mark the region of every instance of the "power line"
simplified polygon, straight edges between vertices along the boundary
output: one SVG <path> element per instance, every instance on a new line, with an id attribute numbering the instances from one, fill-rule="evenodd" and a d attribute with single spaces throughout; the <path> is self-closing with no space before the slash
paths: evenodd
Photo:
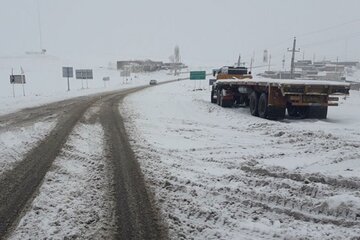
<path id="1" fill-rule="evenodd" d="M 304 47 L 309 47 L 314 46 L 327 44 L 340 41 L 346 40 L 358 37 L 360 36 L 360 32 L 358 32 L 353 34 L 341 37 L 330 39 L 325 40 L 312 43 L 305 44 L 301 45 L 304 49 Z"/>
<path id="2" fill-rule="evenodd" d="M 307 32 L 300 34 L 296 34 L 296 36 L 301 37 L 305 37 L 317 34 L 335 29 L 348 25 L 353 23 L 360 22 L 360 18 L 359 18 L 338 24 L 312 31 Z M 346 40 L 360 36 L 360 32 L 357 32 L 357 33 L 343 37 L 332 39 L 311 43 L 305 44 L 301 44 L 302 48 L 332 43 L 337 41 Z M 274 48 L 275 49 L 277 49 L 283 46 L 291 40 L 294 38 L 287 38 L 287 39 L 267 46 L 265 49 L 272 49 L 272 53 L 274 53 Z M 280 51 L 275 51 L 276 52 L 281 53 L 279 52 L 284 52 L 279 50 Z"/>
<path id="3" fill-rule="evenodd" d="M 343 26 L 357 22 L 360 22 L 360 18 L 345 22 L 335 25 L 320 29 L 300 34 L 294 34 L 298 37 L 304 37 L 324 32 L 338 28 Z M 266 47 L 266 49 L 271 49 L 282 45 L 293 39 L 294 38 L 290 37 L 285 40 L 272 44 Z"/>
<path id="4" fill-rule="evenodd" d="M 297 34 L 298 37 L 303 37 L 320 33 L 335 29 L 340 27 L 348 25 L 356 22 L 360 22 L 360 18 L 345 22 L 335 25 L 321 29 L 319 29 L 314 31 L 306 32 L 308 33 Z"/>

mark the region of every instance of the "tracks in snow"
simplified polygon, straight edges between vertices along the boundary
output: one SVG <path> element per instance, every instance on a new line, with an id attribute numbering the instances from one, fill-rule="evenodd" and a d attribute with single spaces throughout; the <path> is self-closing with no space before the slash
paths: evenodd
<path id="1" fill-rule="evenodd" d="M 142 158 L 153 186 L 157 189 L 157 199 L 164 204 L 163 214 L 168 217 L 170 224 L 170 236 L 180 239 L 189 234 L 196 238 L 219 238 L 232 239 L 241 234 L 260 234 L 258 238 L 267 239 L 286 237 L 290 239 L 306 238 L 337 239 L 356 237 L 360 235 L 360 204 L 356 201 L 360 196 L 359 187 L 360 179 L 352 178 L 342 178 L 338 179 L 320 174 L 307 174 L 290 171 L 280 168 L 265 168 L 260 164 L 253 161 L 236 164 L 229 164 L 228 159 L 212 156 L 217 160 L 197 157 L 195 149 L 192 153 L 185 151 L 177 151 L 169 152 L 163 149 L 156 150 L 152 148 L 150 144 L 140 143 L 137 154 Z M 206 172 L 207 166 L 211 169 L 223 168 L 223 174 Z M 258 230 L 253 224 L 264 224 L 264 229 Z M 291 231 L 295 224 L 300 231 Z M 219 233 L 215 229 L 222 229 L 225 233 Z M 202 154 L 206 149 L 199 149 Z M 176 167 L 176 171 L 171 170 Z"/>
<path id="2" fill-rule="evenodd" d="M 126 95 L 144 88 L 140 87 L 130 90 L 101 94 L 64 101 L 26 110 L 0 117 L 1 126 L 8 128 L 32 124 L 38 120 L 49 117 L 58 118 L 58 122 L 52 131 L 31 150 L 22 161 L 16 164 L 13 169 L 0 176 L 0 239 L 5 237 L 18 221 L 24 210 L 34 198 L 45 176 L 52 166 L 53 162 L 63 148 L 74 127 L 84 115 L 87 110 L 95 104 L 101 106 L 101 116 L 100 121 L 105 131 L 105 136 L 107 156 L 114 168 L 113 176 L 115 184 L 114 189 L 116 198 L 117 227 L 116 238 L 137 239 L 162 239 L 166 237 L 166 232 L 162 226 L 153 205 L 152 198 L 147 191 L 142 175 L 128 143 L 121 117 L 117 110 L 118 101 Z M 90 115 L 88 121 L 99 121 Z"/>

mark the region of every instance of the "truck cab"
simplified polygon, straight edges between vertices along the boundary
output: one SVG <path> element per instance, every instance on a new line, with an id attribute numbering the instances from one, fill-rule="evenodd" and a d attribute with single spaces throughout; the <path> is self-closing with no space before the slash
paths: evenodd
<path id="1" fill-rule="evenodd" d="M 219 69 L 214 69 L 213 71 L 213 75 L 217 80 L 226 79 L 236 78 L 239 79 L 252 79 L 252 75 L 251 74 L 246 67 L 235 67 L 225 66 Z"/>

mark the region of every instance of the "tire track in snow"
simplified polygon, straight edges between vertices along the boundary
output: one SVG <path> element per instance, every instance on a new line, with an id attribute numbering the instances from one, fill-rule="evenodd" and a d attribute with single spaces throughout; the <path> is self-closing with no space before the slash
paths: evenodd
<path id="1" fill-rule="evenodd" d="M 115 216 L 113 212 L 115 199 L 114 198 L 112 188 L 112 177 L 109 164 L 106 158 L 103 150 L 104 144 L 104 133 L 102 127 L 98 122 L 94 121 L 89 122 L 88 119 L 83 119 L 75 128 L 50 170 L 46 175 L 43 183 L 39 190 L 39 194 L 32 203 L 29 210 L 21 220 L 18 226 L 9 239 L 24 239 L 30 237 L 36 239 L 54 238 L 57 239 L 65 238 L 88 239 L 112 239 L 115 231 Z"/>
<path id="2" fill-rule="evenodd" d="M 133 153 L 124 127 L 122 118 L 119 112 L 119 102 L 124 96 L 115 96 L 114 98 L 110 98 L 105 101 L 101 108 L 100 120 L 105 130 L 107 156 L 112 162 L 114 174 L 116 201 L 117 223 L 118 228 L 116 238 L 119 239 L 150 239 L 159 240 L 167 238 L 167 233 L 154 205 L 151 194 L 146 188 L 142 173 L 137 161 Z"/>

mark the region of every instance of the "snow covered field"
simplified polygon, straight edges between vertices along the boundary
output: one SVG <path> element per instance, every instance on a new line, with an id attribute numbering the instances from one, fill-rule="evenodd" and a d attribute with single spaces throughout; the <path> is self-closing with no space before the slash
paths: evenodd
<path id="1" fill-rule="evenodd" d="M 164 218 L 168 222 L 171 239 L 344 239 L 349 239 L 360 236 L 360 112 L 360 92 L 353 91 L 347 100 L 342 99 L 339 107 L 330 107 L 327 120 L 297 120 L 269 121 L 251 116 L 247 108 L 223 109 L 209 102 L 209 90 L 193 91 L 194 87 L 206 87 L 206 82 L 196 85 L 190 81 L 181 81 L 172 84 L 157 86 L 135 94 L 125 99 L 119 110 L 124 114 L 134 150 L 138 157 L 146 178 L 155 194 Z M 38 238 L 86 237 L 110 238 L 114 228 L 112 191 L 106 163 L 100 159 L 104 159 L 103 145 L 103 131 L 100 125 L 92 123 L 92 113 L 88 114 L 77 126 L 39 189 L 39 193 L 20 222 L 10 239 L 22 239 L 30 236 Z M 47 56 L 0 59 L 0 78 L 7 80 L 0 83 L 0 115 L 21 109 L 82 95 L 143 85 L 147 85 L 150 79 L 165 80 L 174 79 L 165 72 L 142 75 L 125 84 L 117 71 L 93 65 L 95 79 L 89 83 L 90 89 L 81 90 L 81 82 L 72 79 L 72 92 L 66 92 L 66 80 L 61 77 L 61 66 L 67 64 L 56 58 Z M 54 128 L 56 120 L 49 121 L 45 119 L 38 123 L 9 129 L 3 124 L 0 130 L 0 148 L 6 161 L 1 162 L 0 174 L 9 169 Z M 26 97 L 18 96 L 13 99 L 8 81 L 9 69 L 20 61 L 27 75 Z M 105 88 L 102 81 L 102 76 L 111 76 L 110 84 Z M 85 68 L 89 66 L 73 64 L 75 68 Z M 16 86 L 17 95 L 22 93 L 22 89 Z"/>
<path id="2" fill-rule="evenodd" d="M 174 79 L 174 75 L 168 75 L 168 71 L 150 73 L 134 74 L 127 81 L 122 77 L 120 77 L 120 72 L 116 70 L 110 69 L 99 61 L 91 61 L 86 59 L 76 60 L 65 60 L 54 56 L 42 55 L 35 56 L 29 55 L 24 56 L 0 57 L 0 113 L 1 115 L 24 108 L 38 106 L 46 103 L 58 101 L 74 97 L 107 91 L 122 89 L 148 84 L 150 79 L 155 79 L 159 81 L 164 81 Z M 62 66 L 71 66 L 75 69 L 93 69 L 94 79 L 88 81 L 89 88 L 86 90 L 86 81 L 83 82 L 85 88 L 82 89 L 82 81 L 71 77 L 70 81 L 71 91 L 67 93 L 67 79 L 62 77 Z M 25 98 L 23 94 L 22 84 L 15 84 L 15 90 L 16 98 L 13 97 L 12 86 L 10 83 L 9 76 L 14 68 L 14 74 L 20 74 L 20 67 L 24 70 L 26 78 L 25 91 Z M 107 82 L 105 87 L 102 78 L 108 76 L 111 80 Z"/>
<path id="3" fill-rule="evenodd" d="M 32 125 L 28 126 L 19 127 L 15 129 L 0 128 L 0 150 L 1 154 L 0 169 L 0 175 L 13 167 L 15 163 L 21 161 L 26 153 L 36 146 L 36 143 L 42 140 L 56 125 L 56 121 L 46 121 L 42 122 L 39 122 Z"/>
<path id="4" fill-rule="evenodd" d="M 127 118 L 127 127 L 135 150 L 146 178 L 155 194 L 163 215 L 168 221 L 171 239 L 348 239 L 360 237 L 360 111 L 360 93 L 352 90 L 350 98 L 341 102 L 340 107 L 330 107 L 327 120 L 297 120 L 269 121 L 251 116 L 247 108 L 224 109 L 209 102 L 210 91 L 193 91 L 194 82 L 183 81 L 152 88 L 132 95 L 126 98 L 120 109 Z"/>

